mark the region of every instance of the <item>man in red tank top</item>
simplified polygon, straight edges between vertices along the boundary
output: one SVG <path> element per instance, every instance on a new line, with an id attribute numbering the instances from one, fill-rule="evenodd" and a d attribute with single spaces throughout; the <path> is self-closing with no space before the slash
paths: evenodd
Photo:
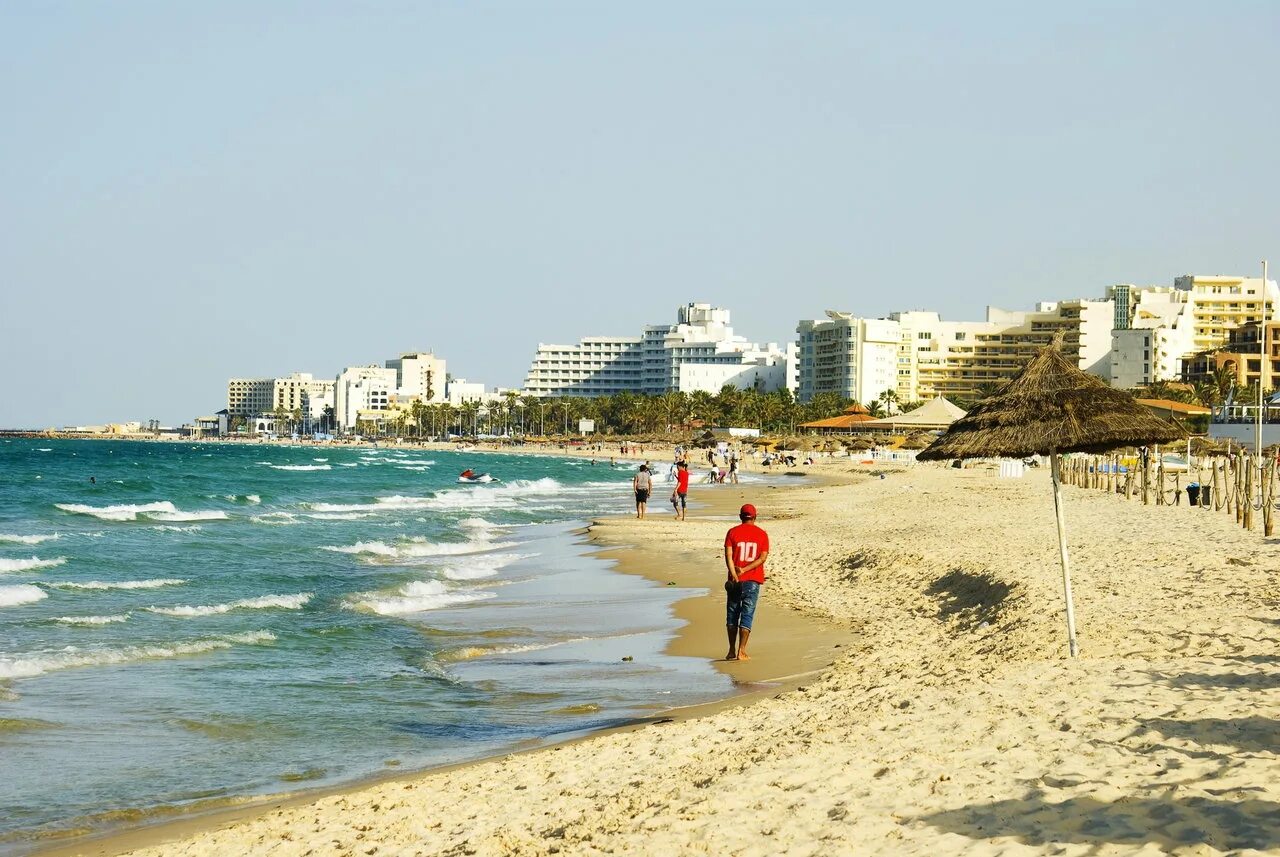
<path id="1" fill-rule="evenodd" d="M 765 579 L 765 564 L 769 551 L 769 541 L 767 533 L 755 523 L 757 511 L 753 505 L 746 504 L 741 507 L 739 515 L 741 523 L 727 531 L 724 546 L 724 553 L 727 571 L 726 589 L 727 595 L 727 630 L 729 649 L 725 660 L 748 660 L 747 648 L 760 591 Z"/>
<path id="2" fill-rule="evenodd" d="M 677 461 L 676 484 L 671 497 L 671 502 L 675 511 L 676 520 L 685 520 L 688 490 L 690 475 L 686 461 Z"/>

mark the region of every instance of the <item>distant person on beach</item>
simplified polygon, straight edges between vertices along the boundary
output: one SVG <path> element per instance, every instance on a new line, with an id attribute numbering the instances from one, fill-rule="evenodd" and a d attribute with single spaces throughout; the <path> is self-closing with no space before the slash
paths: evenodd
<path id="1" fill-rule="evenodd" d="M 729 473 L 730 480 L 732 484 L 738 484 L 738 459 L 736 455 L 730 458 Z"/>
<path id="2" fill-rule="evenodd" d="M 724 554 L 727 571 L 725 587 L 727 594 L 726 622 L 728 641 L 726 660 L 748 660 L 747 648 L 760 591 L 765 579 L 764 565 L 769 553 L 769 540 L 766 532 L 756 524 L 757 510 L 752 504 L 745 504 L 740 509 L 739 518 L 741 523 L 727 531 L 724 544 Z"/>
<path id="3" fill-rule="evenodd" d="M 671 501 L 675 511 L 675 519 L 681 521 L 685 520 L 690 475 L 687 464 L 682 461 L 677 463 L 676 484 L 672 494 Z"/>
<path id="4" fill-rule="evenodd" d="M 642 463 L 633 479 L 633 488 L 635 496 L 637 518 L 644 519 L 647 508 L 647 503 L 652 487 L 652 479 L 647 466 Z"/>

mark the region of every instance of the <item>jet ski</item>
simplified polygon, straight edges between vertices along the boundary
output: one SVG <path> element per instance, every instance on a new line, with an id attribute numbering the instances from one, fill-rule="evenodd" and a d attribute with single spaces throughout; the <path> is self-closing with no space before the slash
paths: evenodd
<path id="1" fill-rule="evenodd" d="M 491 483 L 499 480 L 487 473 L 475 473 L 472 469 L 467 469 L 460 474 L 457 481 L 461 484 L 478 484 Z"/>

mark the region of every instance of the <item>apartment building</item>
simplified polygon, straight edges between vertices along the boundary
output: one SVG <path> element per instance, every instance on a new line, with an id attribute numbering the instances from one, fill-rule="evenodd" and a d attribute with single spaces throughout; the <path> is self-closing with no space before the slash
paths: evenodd
<path id="1" fill-rule="evenodd" d="M 346 430 L 353 429 L 359 419 L 363 418 L 361 412 L 387 410 L 395 394 L 398 375 L 394 369 L 370 365 L 344 369 L 337 377 L 335 383 L 334 404 L 337 426 Z"/>
<path id="2" fill-rule="evenodd" d="M 1188 361 L 1192 363 L 1191 374 L 1197 374 L 1208 364 L 1203 355 L 1225 349 L 1230 351 L 1238 329 L 1261 320 L 1265 308 L 1269 318 L 1280 296 L 1275 281 L 1268 281 L 1264 288 L 1261 278 L 1187 275 L 1176 278 L 1174 287 L 1130 287 L 1131 322 L 1128 329 L 1112 332 L 1111 381 L 1115 387 L 1131 388 L 1162 380 L 1175 380 L 1183 376 Z"/>
<path id="3" fill-rule="evenodd" d="M 1267 359 L 1263 360 L 1260 344 L 1262 323 L 1248 323 L 1232 330 L 1229 334 L 1227 343 L 1220 349 L 1196 353 L 1183 359 L 1183 380 L 1195 384 L 1216 382 L 1218 370 L 1226 368 L 1238 387 L 1251 386 L 1261 380 L 1264 390 L 1274 390 L 1280 381 L 1280 321 L 1268 321 L 1265 326 L 1266 353 Z"/>
<path id="4" fill-rule="evenodd" d="M 797 328 L 799 372 L 797 382 L 797 397 L 800 402 L 808 402 L 817 394 L 830 393 L 859 402 L 875 401 L 885 390 L 896 390 L 898 355 L 901 339 L 901 328 L 897 320 L 857 318 L 850 313 L 827 310 L 828 320 L 801 320 Z"/>
<path id="5" fill-rule="evenodd" d="M 889 317 L 899 324 L 896 389 L 900 401 L 928 400 L 942 395 L 953 400 L 971 400 L 984 388 L 1006 382 L 1015 375 L 1038 348 L 1050 342 L 1056 333 L 1063 333 L 1063 353 L 1081 369 L 1109 379 L 1110 370 L 1111 332 L 1115 317 L 1113 301 L 1078 299 L 1055 302 L 1042 302 L 1032 311 L 1007 311 L 989 306 L 985 322 L 947 322 L 934 312 L 918 311 L 895 313 Z"/>
<path id="6" fill-rule="evenodd" d="M 232 417 L 249 418 L 273 410 L 275 378 L 233 378 L 228 380 L 227 393 L 227 412 Z"/>
<path id="7" fill-rule="evenodd" d="M 573 346 L 540 344 L 524 383 L 525 392 L 537 397 L 614 395 L 623 392 L 658 394 L 671 391 L 719 390 L 725 383 L 768 391 L 788 386 L 788 351 L 773 344 L 761 346 L 733 333 L 728 310 L 705 303 L 690 303 L 678 308 L 675 324 L 645 325 L 639 337 L 590 337 Z"/>
<path id="8" fill-rule="evenodd" d="M 526 394 L 538 397 L 581 396 L 590 397 L 618 394 L 625 391 L 638 392 L 642 387 L 642 337 L 611 337 L 600 336 L 581 339 L 576 345 L 539 344 L 524 384 Z"/>
<path id="9" fill-rule="evenodd" d="M 385 367 L 396 372 L 396 390 L 397 396 L 404 399 L 417 400 L 428 403 L 439 403 L 445 401 L 447 384 L 446 361 L 430 352 L 404 352 L 398 358 L 386 360 Z"/>

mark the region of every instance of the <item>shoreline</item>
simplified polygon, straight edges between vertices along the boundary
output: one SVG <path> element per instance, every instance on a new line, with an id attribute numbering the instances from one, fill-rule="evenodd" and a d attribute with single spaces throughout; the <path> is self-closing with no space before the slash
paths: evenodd
<path id="1" fill-rule="evenodd" d="M 479 857 L 608 853 L 855 854 L 925 857 L 1017 857 L 1028 855 L 1280 853 L 1280 783 L 1273 777 L 1280 700 L 1280 588 L 1273 544 L 1241 532 L 1232 520 L 1182 507 L 1141 506 L 1104 493 L 1064 486 L 1062 494 L 1070 529 L 1081 658 L 1066 658 L 1053 499 L 1046 473 L 1000 480 L 991 472 L 925 466 L 849 485 L 819 483 L 783 495 L 778 518 L 764 521 L 774 547 L 766 606 L 787 605 L 857 632 L 836 663 L 819 675 L 732 701 L 698 717 L 659 719 L 586 739 L 283 806 L 218 826 L 204 819 L 175 839 L 138 850 L 136 857 L 221 857 L 226 854 L 473 854 Z M 671 526 L 670 541 L 683 551 L 698 545 Z"/>
<path id="2" fill-rule="evenodd" d="M 121 809 L 110 814 L 157 813 L 155 821 L 80 834 L 53 834 L 47 839 L 15 839 L 9 844 L 34 857 L 70 857 L 74 855 L 116 855 L 169 842 L 203 831 L 257 818 L 267 813 L 391 784 L 403 783 L 584 742 L 601 736 L 628 733 L 655 724 L 703 717 L 790 689 L 830 665 L 850 636 L 846 630 L 782 606 L 767 607 L 764 597 L 757 628 L 767 621 L 771 639 L 771 656 L 730 663 L 711 654 L 724 648 L 724 599 L 717 589 L 724 572 L 719 540 L 741 502 L 772 500 L 811 483 L 781 485 L 756 482 L 695 487 L 686 526 L 706 529 L 714 535 L 709 563 L 671 545 L 658 529 L 659 540 L 642 548 L 633 543 L 646 527 L 682 526 L 663 510 L 641 522 L 632 517 L 599 517 L 574 530 L 583 545 L 601 548 L 595 555 L 610 564 L 612 572 L 639 576 L 656 583 L 703 591 L 677 600 L 672 605 L 673 616 L 681 622 L 663 648 L 664 655 L 707 658 L 717 670 L 733 679 L 733 691 L 721 698 L 693 705 L 672 707 L 606 727 L 517 743 L 507 750 L 457 762 L 412 769 L 376 772 L 338 785 L 314 789 L 212 799 L 209 806 L 159 807 L 143 810 Z M 567 458 L 559 450 L 476 449 L 486 454 L 536 454 Z M 659 489 L 650 505 L 663 509 L 664 497 Z"/>

